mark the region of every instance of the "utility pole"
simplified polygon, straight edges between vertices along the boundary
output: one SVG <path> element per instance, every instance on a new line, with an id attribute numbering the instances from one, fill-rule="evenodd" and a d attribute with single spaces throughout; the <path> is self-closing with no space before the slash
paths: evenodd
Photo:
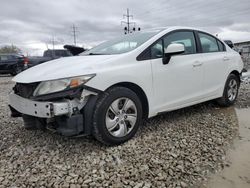
<path id="1" fill-rule="evenodd" d="M 53 34 L 52 38 L 52 42 L 53 50 L 54 50 L 55 43 L 55 39 Z"/>
<path id="2" fill-rule="evenodd" d="M 73 24 L 72 28 L 72 32 L 74 40 L 74 45 L 76 46 L 77 41 L 76 40 L 77 34 L 78 30 L 77 32 L 77 27 Z"/>
<path id="3" fill-rule="evenodd" d="M 130 19 L 131 17 L 133 20 L 133 15 L 130 15 L 128 7 L 127 9 L 127 13 L 123 15 L 123 19 L 126 18 L 126 21 L 121 21 L 121 24 L 126 24 L 126 26 L 124 28 L 124 33 L 126 34 L 133 33 L 131 32 L 136 31 L 135 25 L 136 27 L 136 22 L 131 22 Z M 131 31 L 131 26 L 133 23 L 133 27 L 134 26 L 132 30 Z M 138 31 L 140 31 L 140 28 L 138 28 Z"/>
<path id="4" fill-rule="evenodd" d="M 133 24 L 131 23 L 130 22 L 130 18 L 134 19 L 133 18 L 133 15 L 131 15 L 129 14 L 129 10 L 127 7 L 127 14 L 122 16 L 127 18 L 127 23 L 126 21 L 127 25 L 127 30 L 129 34 L 130 32 L 130 24 Z"/>
<path id="5" fill-rule="evenodd" d="M 14 46 L 12 42 L 11 47 L 13 53 L 14 50 Z"/>
<path id="6" fill-rule="evenodd" d="M 52 50 L 53 48 L 52 53 L 52 57 L 55 57 L 55 50 L 54 52 L 55 46 L 55 38 L 53 34 L 52 36 L 52 42 L 51 40 L 52 44 Z"/>

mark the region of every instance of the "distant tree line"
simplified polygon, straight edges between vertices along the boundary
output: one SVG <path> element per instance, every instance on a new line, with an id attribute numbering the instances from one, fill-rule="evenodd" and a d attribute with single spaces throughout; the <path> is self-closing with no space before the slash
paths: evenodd
<path id="1" fill-rule="evenodd" d="M 13 45 L 7 45 L 0 47 L 0 53 L 15 53 L 20 54 L 22 52 L 21 49 L 20 50 L 17 46 Z"/>

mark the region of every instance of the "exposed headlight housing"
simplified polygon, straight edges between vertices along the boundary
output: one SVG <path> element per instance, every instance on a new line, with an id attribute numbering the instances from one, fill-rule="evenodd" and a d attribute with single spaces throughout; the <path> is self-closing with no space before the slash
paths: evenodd
<path id="1" fill-rule="evenodd" d="M 77 77 L 67 78 L 55 80 L 41 82 L 34 91 L 33 96 L 38 96 L 52 93 L 59 92 L 64 90 L 78 87 L 84 84 L 89 81 L 89 80 L 95 76 L 95 74 L 90 74 L 92 75 L 86 75 Z"/>

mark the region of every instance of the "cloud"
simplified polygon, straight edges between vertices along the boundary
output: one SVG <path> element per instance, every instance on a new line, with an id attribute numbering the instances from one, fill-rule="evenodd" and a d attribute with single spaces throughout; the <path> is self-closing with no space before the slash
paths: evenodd
<path id="1" fill-rule="evenodd" d="M 36 48 L 40 52 L 46 44 L 50 44 L 53 36 L 58 45 L 73 43 L 72 30 L 71 28 L 74 23 L 77 27 L 77 41 L 79 45 L 91 46 L 100 43 L 100 42 L 123 34 L 123 28 L 120 24 L 128 7 L 134 16 L 133 20 L 143 29 L 173 25 L 180 25 L 197 27 L 205 29 L 214 34 L 218 32 L 221 37 L 231 39 L 235 41 L 250 40 L 250 13 L 250 4 L 249 0 L 219 0 L 194 0 L 190 1 L 182 0 L 159 0 L 155 1 L 143 0 L 104 0 L 97 0 L 93 1 L 81 0 L 55 0 L 51 1 L 47 0 L 13 0 L 5 1 L 1 0 L 0 23 L 0 44 L 15 44 L 25 50 L 34 53 Z"/>

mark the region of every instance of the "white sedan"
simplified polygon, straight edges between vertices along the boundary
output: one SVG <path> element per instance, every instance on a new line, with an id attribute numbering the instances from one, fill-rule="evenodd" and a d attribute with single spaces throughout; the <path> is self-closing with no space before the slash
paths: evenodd
<path id="1" fill-rule="evenodd" d="M 154 29 L 123 36 L 104 43 L 78 56 L 58 59 L 31 68 L 19 74 L 13 79 L 16 83 L 10 96 L 10 106 L 13 117 L 23 117 L 25 129 L 46 128 L 53 129 L 64 136 L 94 135 L 97 140 L 109 145 L 121 144 L 134 136 L 143 118 L 150 118 L 160 113 L 182 108 L 206 101 L 216 99 L 220 105 L 225 106 L 233 105 L 237 97 L 243 65 L 240 55 L 229 47 L 222 41 L 210 34 L 193 28 L 175 27 L 165 29 Z"/>

